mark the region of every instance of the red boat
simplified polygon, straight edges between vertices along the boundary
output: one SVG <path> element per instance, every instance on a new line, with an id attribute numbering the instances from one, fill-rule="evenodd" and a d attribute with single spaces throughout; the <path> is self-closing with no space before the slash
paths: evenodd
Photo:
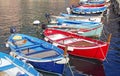
<path id="1" fill-rule="evenodd" d="M 105 6 L 105 3 L 101 4 L 85 4 L 77 6 L 78 7 L 82 7 L 80 6 L 85 7 L 101 7 Z"/>
<path id="2" fill-rule="evenodd" d="M 90 8 L 95 7 L 97 8 L 98 7 L 108 6 L 106 7 L 110 6 L 110 1 L 106 1 L 108 2 L 100 3 L 90 3 L 80 4 L 76 7 L 82 7 L 80 6 L 85 7 L 92 7 Z"/>
<path id="3" fill-rule="evenodd" d="M 90 58 L 96 59 L 102 61 L 103 61 L 107 58 L 106 57 L 108 51 L 110 39 L 109 38 L 109 42 L 105 42 L 98 40 L 90 38 L 83 36 L 78 35 L 70 32 L 67 32 L 60 30 L 48 28 L 49 29 L 46 29 L 44 30 L 45 40 L 50 42 L 62 49 L 64 50 L 67 49 L 67 52 L 72 55 L 81 57 Z"/>

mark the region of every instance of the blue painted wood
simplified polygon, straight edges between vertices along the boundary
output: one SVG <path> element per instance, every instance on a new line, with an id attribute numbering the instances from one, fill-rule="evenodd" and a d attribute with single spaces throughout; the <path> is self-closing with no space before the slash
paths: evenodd
<path id="1" fill-rule="evenodd" d="M 64 65 L 67 63 L 64 63 L 60 64 L 55 62 L 60 61 L 63 59 L 64 59 L 64 51 L 61 49 L 43 40 L 39 39 L 38 38 L 23 34 L 12 34 L 8 39 L 8 43 L 10 48 L 12 52 L 16 53 L 18 55 L 20 59 L 25 60 L 29 63 L 33 65 L 36 68 L 40 70 L 41 70 L 45 71 L 59 74 L 63 74 L 64 69 Z M 18 40 L 19 41 L 21 40 L 26 40 L 26 43 L 25 43 L 21 45 L 15 44 Z M 15 36 L 18 36 L 22 38 L 23 39 L 14 39 Z M 50 55 L 45 55 L 48 54 L 47 52 L 51 53 L 54 52 L 54 54 L 49 56 Z M 22 53 L 26 50 L 27 53 Z M 14 44 L 12 43 L 14 40 Z M 32 52 L 29 51 L 33 50 L 32 51 Z"/>

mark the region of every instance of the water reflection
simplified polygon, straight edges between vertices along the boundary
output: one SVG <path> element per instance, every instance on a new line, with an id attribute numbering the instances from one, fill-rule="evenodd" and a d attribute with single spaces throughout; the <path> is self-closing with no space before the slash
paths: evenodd
<path id="1" fill-rule="evenodd" d="M 63 0 L 45 0 L 47 1 L 41 0 L 9 0 L 3 1 L 5 0 L 0 0 L 0 36 L 1 34 L 0 39 L 1 50 L 7 49 L 5 48 L 4 47 L 4 43 L 9 35 L 10 35 L 9 30 L 10 27 L 12 26 L 16 27 L 17 31 L 17 32 L 33 35 L 35 34 L 35 30 L 32 24 L 33 21 L 36 20 L 40 20 L 42 22 L 46 22 L 46 20 L 44 16 L 45 13 L 48 12 L 55 12 L 53 13 L 58 14 L 62 11 L 65 10 L 65 1 Z"/>
<path id="2" fill-rule="evenodd" d="M 74 66 L 73 70 L 74 70 L 76 74 L 80 74 L 86 76 L 105 76 L 104 68 L 102 63 L 100 61 L 88 59 L 75 57 L 71 56 L 73 57 L 70 57 L 71 66 Z"/>
<path id="3" fill-rule="evenodd" d="M 120 53 L 118 51 L 114 50 L 110 50 L 108 56 L 107 55 L 107 59 L 108 60 L 104 61 L 104 67 L 106 75 L 107 76 L 119 76 L 120 72 L 120 65 L 119 67 L 120 63 Z"/>

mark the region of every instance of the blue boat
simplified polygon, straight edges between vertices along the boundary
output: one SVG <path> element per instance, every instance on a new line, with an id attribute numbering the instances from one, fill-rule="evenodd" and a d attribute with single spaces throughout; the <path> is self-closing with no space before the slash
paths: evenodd
<path id="1" fill-rule="evenodd" d="M 83 14 L 88 14 L 101 13 L 107 10 L 107 7 L 106 6 L 100 7 L 88 7 L 81 6 L 77 7 L 74 7 L 71 9 L 72 13 Z"/>
<path id="2" fill-rule="evenodd" d="M 16 57 L 27 62 L 28 63 L 29 63 L 37 69 L 40 70 L 52 73 L 59 74 L 61 75 L 62 73 L 63 75 L 64 69 L 65 64 L 67 64 L 69 60 L 68 55 L 64 55 L 64 51 L 61 49 L 41 39 L 38 39 L 38 38 L 23 34 L 15 33 L 17 34 L 11 34 L 11 36 L 9 37 L 6 45 L 10 47 L 11 50 L 10 54 L 13 56 L 18 56 Z"/>
<path id="3" fill-rule="evenodd" d="M 48 28 L 56 28 L 61 30 L 70 31 L 74 33 L 76 33 L 83 36 L 87 36 L 91 37 L 94 36 L 92 37 L 96 36 L 94 37 L 100 37 L 103 29 L 103 24 L 99 22 L 92 22 L 78 21 L 70 20 L 62 19 L 58 18 L 60 19 L 57 19 L 58 24 L 56 25 L 47 25 Z"/>
<path id="4" fill-rule="evenodd" d="M 98 26 L 102 23 L 99 22 L 95 22 L 91 21 L 91 22 L 86 21 L 82 21 L 74 20 L 64 19 L 58 18 L 57 21 L 58 25 L 65 24 L 69 26 L 71 25 L 71 26 L 75 25 L 73 26 L 78 28 L 79 27 L 91 27 Z"/>
<path id="5" fill-rule="evenodd" d="M 98 17 L 102 17 L 102 14 L 88 14 L 84 15 L 83 13 L 83 15 L 77 14 L 70 14 L 64 13 L 60 13 L 60 16 L 67 17 L 81 17 L 79 18 L 84 17 L 90 17 L 88 18 L 96 17 L 94 18 Z"/>
<path id="6" fill-rule="evenodd" d="M 56 20 L 61 20 L 62 18 L 62 22 L 64 20 L 71 20 L 78 21 L 91 22 L 102 22 L 103 17 L 102 14 L 94 15 L 82 15 L 74 14 L 60 13 L 60 16 L 51 15 L 50 18 L 51 19 L 50 23 L 55 24 L 59 22 Z"/>
<path id="7" fill-rule="evenodd" d="M 67 17 L 76 17 L 87 16 L 85 15 L 73 14 L 61 13 L 60 13 L 60 16 Z"/>
<path id="8" fill-rule="evenodd" d="M 31 66 L 30 66 L 16 58 L 13 57 L 5 53 L 0 52 L 0 76 L 41 76 L 43 75 L 39 75 L 41 74 L 37 71 Z"/>
<path id="9" fill-rule="evenodd" d="M 101 4 L 105 3 L 105 0 L 88 0 L 83 3 L 87 4 Z"/>
<path id="10" fill-rule="evenodd" d="M 109 0 L 80 0 L 79 3 L 82 4 L 89 4 L 93 5 L 96 4 L 100 4 L 109 3 L 111 1 Z"/>

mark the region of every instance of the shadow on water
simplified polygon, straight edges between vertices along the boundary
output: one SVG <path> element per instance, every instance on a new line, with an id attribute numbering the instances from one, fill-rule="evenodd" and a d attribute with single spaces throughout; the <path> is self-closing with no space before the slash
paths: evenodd
<path id="1" fill-rule="evenodd" d="M 70 63 L 65 66 L 65 68 L 63 76 L 106 76 L 105 73 L 103 63 L 97 60 L 83 58 L 72 56 L 70 56 Z M 39 71 L 45 76 L 57 76 L 59 75 L 47 73 L 42 71 Z"/>
<path id="2" fill-rule="evenodd" d="M 70 56 L 70 63 L 72 67 L 72 69 L 74 73 L 75 76 L 80 76 L 78 75 L 85 76 L 105 76 L 104 68 L 102 62 L 101 62 L 97 60 L 83 58 L 72 56 Z"/>

